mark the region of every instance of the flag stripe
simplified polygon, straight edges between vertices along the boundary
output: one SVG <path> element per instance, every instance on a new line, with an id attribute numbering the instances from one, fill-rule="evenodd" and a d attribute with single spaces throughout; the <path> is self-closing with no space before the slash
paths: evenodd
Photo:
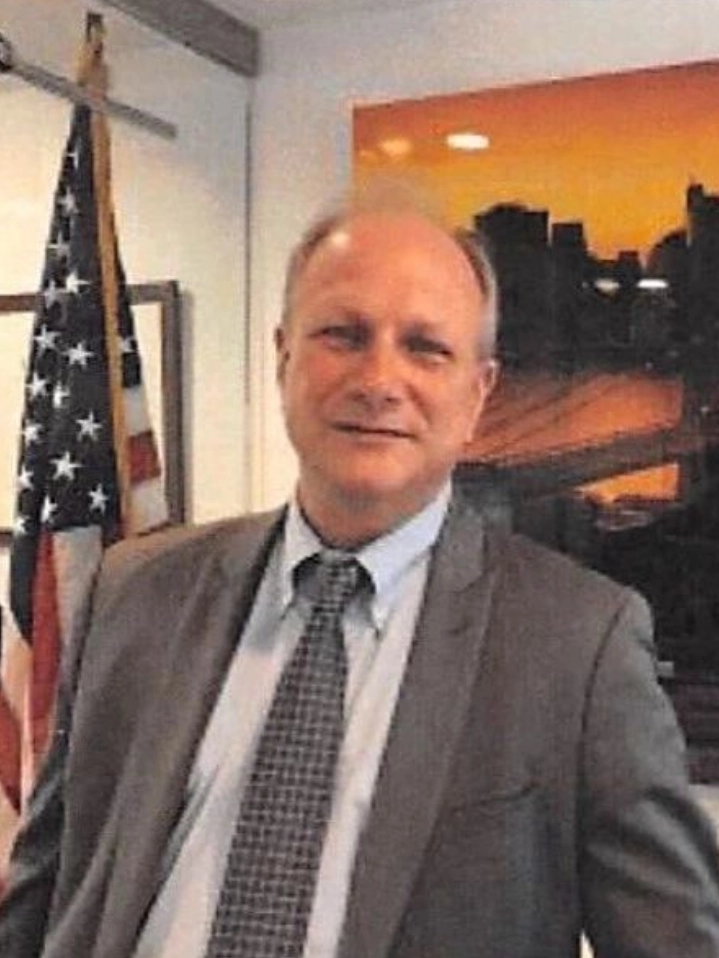
<path id="1" fill-rule="evenodd" d="M 21 804 L 21 730 L 18 718 L 11 708 L 9 703 L 3 692 L 0 690 L 0 785 L 8 801 L 14 810 L 19 813 Z"/>
<path id="2" fill-rule="evenodd" d="M 151 431 L 131 436 L 128 441 L 130 470 L 130 478 L 133 485 L 159 477 L 161 470 L 154 435 Z"/>
<path id="3" fill-rule="evenodd" d="M 86 610 L 85 597 L 89 597 L 92 584 L 102 556 L 102 538 L 100 526 L 95 525 L 82 528 L 75 528 L 55 533 L 53 537 L 53 549 L 54 565 L 58 586 L 58 603 L 60 630 L 64 649 L 67 638 L 75 634 L 77 628 L 82 626 Z"/>
<path id="4" fill-rule="evenodd" d="M 125 423 L 128 435 L 132 435 L 148 431 L 150 427 L 147 402 L 144 388 L 142 384 L 126 383 L 123 395 L 125 416 Z"/>
<path id="5" fill-rule="evenodd" d="M 161 479 L 157 478 L 135 485 L 132 490 L 133 502 L 133 513 L 143 529 L 148 531 L 160 529 L 168 524 L 168 517 L 166 499 Z"/>
<path id="6" fill-rule="evenodd" d="M 34 624 L 31 697 L 30 704 L 32 716 L 31 740 L 33 756 L 39 761 L 43 754 L 48 740 L 54 704 L 61 645 L 57 585 L 53 552 L 53 536 L 43 531 L 40 536 L 35 578 L 33 584 L 33 620 Z"/>

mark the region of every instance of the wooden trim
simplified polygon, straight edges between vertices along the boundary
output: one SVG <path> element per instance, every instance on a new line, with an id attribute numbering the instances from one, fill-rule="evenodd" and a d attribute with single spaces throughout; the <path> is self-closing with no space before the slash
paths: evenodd
<path id="1" fill-rule="evenodd" d="M 161 359 L 163 391 L 163 423 L 165 474 L 165 488 L 171 522 L 181 524 L 185 519 L 184 440 L 183 419 L 183 363 L 180 290 L 177 281 L 172 280 L 163 282 L 130 286 L 129 291 L 132 305 L 160 302 L 162 335 L 162 354 Z"/>
<path id="2" fill-rule="evenodd" d="M 258 31 L 205 0 L 126 0 L 106 0 L 109 4 L 167 37 L 188 47 L 195 52 L 243 76 L 253 77 L 258 75 L 260 64 L 260 39 Z"/>

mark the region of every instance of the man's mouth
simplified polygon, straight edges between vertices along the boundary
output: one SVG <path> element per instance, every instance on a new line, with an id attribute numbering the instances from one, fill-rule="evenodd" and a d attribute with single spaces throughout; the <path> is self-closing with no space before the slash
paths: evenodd
<path id="1" fill-rule="evenodd" d="M 362 436 L 382 438 L 411 439 L 413 435 L 406 430 L 396 427 L 364 424 L 349 422 L 339 422 L 334 424 L 335 429 L 344 433 Z"/>

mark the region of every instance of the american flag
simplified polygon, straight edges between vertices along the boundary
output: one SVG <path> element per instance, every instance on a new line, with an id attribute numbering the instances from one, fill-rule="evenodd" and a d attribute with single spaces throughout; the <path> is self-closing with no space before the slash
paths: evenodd
<path id="1" fill-rule="evenodd" d="M 109 138 L 105 117 L 80 105 L 74 111 L 57 186 L 27 370 L 17 478 L 17 499 L 10 567 L 10 602 L 14 626 L 3 638 L 0 697 L 0 872 L 4 868 L 14 831 L 39 764 L 45 754 L 52 725 L 59 663 L 64 646 L 82 614 L 103 549 L 118 539 L 165 525 L 167 513 L 156 446 L 147 415 L 137 340 L 116 241 L 109 186 Z"/>

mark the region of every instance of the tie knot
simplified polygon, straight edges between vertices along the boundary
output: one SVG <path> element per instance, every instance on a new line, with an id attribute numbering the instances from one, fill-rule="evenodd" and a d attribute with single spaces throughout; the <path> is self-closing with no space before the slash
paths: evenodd
<path id="1" fill-rule="evenodd" d="M 332 557 L 320 557 L 320 563 L 318 573 L 318 600 L 327 611 L 340 614 L 360 588 L 361 580 L 364 570 L 360 563 L 353 557 Z"/>

